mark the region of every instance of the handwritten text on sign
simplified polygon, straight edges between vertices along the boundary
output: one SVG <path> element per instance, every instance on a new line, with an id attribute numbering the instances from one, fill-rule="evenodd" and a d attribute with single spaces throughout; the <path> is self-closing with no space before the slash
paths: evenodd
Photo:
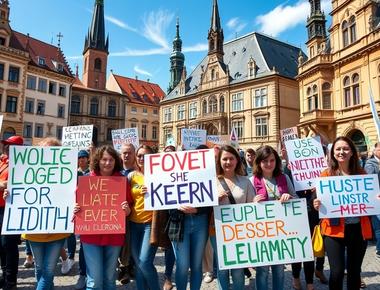
<path id="1" fill-rule="evenodd" d="M 181 129 L 181 142 L 183 146 L 184 150 L 189 150 L 194 149 L 200 145 L 205 145 L 206 143 L 206 130 L 194 129 Z"/>
<path id="2" fill-rule="evenodd" d="M 298 139 L 298 132 L 297 127 L 290 127 L 292 128 L 288 128 L 281 130 L 280 131 L 280 138 L 282 143 L 286 142 L 285 141 Z"/>
<path id="3" fill-rule="evenodd" d="M 75 126 L 63 127 L 62 140 L 62 146 L 87 150 L 91 144 L 92 140 L 93 132 L 93 125 L 82 125 L 78 126 Z"/>
<path id="4" fill-rule="evenodd" d="M 292 173 L 295 189 L 296 191 L 310 189 L 314 187 L 313 181 L 320 176 L 321 171 L 327 168 L 327 166 L 322 146 L 320 142 L 320 136 L 307 138 L 291 140 L 285 141 L 285 144 L 288 156 L 289 162 L 289 166 Z"/>
<path id="5" fill-rule="evenodd" d="M 138 130 L 137 128 L 124 128 L 126 129 L 121 129 L 113 130 L 111 131 L 113 143 L 113 147 L 120 153 L 122 145 L 126 143 L 133 144 L 136 149 L 139 147 L 139 143 Z"/>
<path id="6" fill-rule="evenodd" d="M 73 214 L 77 176 L 77 157 L 78 151 L 75 149 L 60 147 L 42 147 L 10 146 L 10 156 L 8 185 L 9 195 L 6 201 L 6 206 L 5 210 L 2 230 L 2 234 L 37 233 L 73 233 L 73 224 L 71 221 Z"/>
<path id="7" fill-rule="evenodd" d="M 75 234 L 116 234 L 125 233 L 125 214 L 121 207 L 121 203 L 126 200 L 126 177 L 120 177 L 88 176 L 79 177 L 77 196 L 77 203 L 80 205 L 81 209 L 75 220 Z"/>
<path id="8" fill-rule="evenodd" d="M 316 181 L 317 198 L 321 200 L 321 206 L 319 212 L 319 217 L 323 218 L 363 216 L 380 214 L 380 201 L 378 197 L 380 192 L 379 189 L 378 174 L 373 174 L 369 175 L 336 176 L 332 177 L 321 177 Z"/>
<path id="9" fill-rule="evenodd" d="M 194 207 L 212 206 L 218 204 L 218 199 L 216 191 L 216 178 L 214 150 L 195 150 L 193 151 L 169 152 L 168 153 L 154 154 L 147 155 L 144 160 L 144 166 L 145 170 L 144 174 L 148 190 L 148 194 L 145 195 L 145 210 L 160 209 L 169 209 L 178 208 L 179 205 L 190 205 Z"/>
<path id="10" fill-rule="evenodd" d="M 220 269 L 229 269 L 291 263 L 313 260 L 313 254 L 305 199 L 295 199 L 285 203 L 281 203 L 277 201 L 231 205 L 214 207 L 215 225 L 219 266 Z"/>

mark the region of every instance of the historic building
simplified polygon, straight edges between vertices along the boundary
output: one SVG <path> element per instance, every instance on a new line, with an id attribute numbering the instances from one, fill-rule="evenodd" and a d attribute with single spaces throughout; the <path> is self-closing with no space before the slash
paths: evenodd
<path id="1" fill-rule="evenodd" d="M 310 15 L 307 20 L 308 41 L 306 42 L 308 53 L 308 58 L 300 57 L 298 74 L 300 101 L 300 121 L 298 126 L 302 136 L 320 135 L 323 141 L 327 143 L 342 135 L 350 137 L 362 152 L 367 151 L 370 143 L 374 144 L 378 139 L 371 113 L 369 103 L 369 89 L 372 89 L 377 108 L 379 109 L 380 99 L 380 7 L 379 1 L 361 0 L 346 1 L 342 0 L 332 0 L 331 25 L 326 34 L 325 16 L 321 9 L 321 4 L 319 0 L 309 0 L 311 8 Z"/>
<path id="2" fill-rule="evenodd" d="M 10 10 L 8 1 L 3 0 L 0 4 L 0 111 L 4 118 L 2 129 L 2 139 L 16 134 L 23 135 L 27 144 L 31 144 L 33 137 L 60 136 L 63 126 L 67 126 L 69 98 L 73 77 L 62 52 L 59 47 L 51 45 L 11 29 L 9 22 L 9 14 Z"/>
<path id="3" fill-rule="evenodd" d="M 158 131 L 152 132 L 158 128 L 158 104 L 160 100 L 164 95 L 161 89 L 159 93 L 156 85 L 111 74 L 107 82 L 107 67 L 109 40 L 105 36 L 104 9 L 104 0 L 96 0 L 94 8 L 93 16 L 89 32 L 85 39 L 83 55 L 83 73 L 82 80 L 77 76 L 73 85 L 72 91 L 70 115 L 70 125 L 89 124 L 94 124 L 93 140 L 95 144 L 103 144 L 112 142 L 112 138 L 111 131 L 132 126 L 139 127 L 140 137 L 140 142 L 147 143 L 151 145 L 157 145 L 158 141 Z M 156 142 L 151 136 L 157 138 Z"/>
<path id="4" fill-rule="evenodd" d="M 173 44 L 173 52 L 170 57 L 171 67 L 171 77 L 168 96 L 161 101 L 160 114 L 160 145 L 164 146 L 168 137 L 172 135 L 179 144 L 181 128 L 203 128 L 211 135 L 220 135 L 229 134 L 232 128 L 236 129 L 240 146 L 256 148 L 264 144 L 277 145 L 279 138 L 280 129 L 295 126 L 299 120 L 299 106 L 298 83 L 294 78 L 297 74 L 297 61 L 299 54 L 303 55 L 302 51 L 298 48 L 259 33 L 251 33 L 225 43 L 219 14 L 218 3 L 214 0 L 212 7 L 211 25 L 208 34 L 208 53 L 192 72 L 187 75 L 181 50 L 182 43 L 179 32 L 179 22 L 176 26 L 176 34 Z"/>

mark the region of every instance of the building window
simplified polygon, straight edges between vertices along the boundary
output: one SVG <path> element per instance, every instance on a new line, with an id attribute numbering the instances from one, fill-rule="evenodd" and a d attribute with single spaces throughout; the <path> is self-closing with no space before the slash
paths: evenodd
<path id="1" fill-rule="evenodd" d="M 360 104 L 360 95 L 359 80 L 359 76 L 358 74 L 354 74 L 352 77 L 352 87 L 353 101 L 353 105 L 357 105 Z"/>
<path id="2" fill-rule="evenodd" d="M 71 113 L 75 114 L 79 114 L 80 113 L 80 109 L 81 101 L 79 96 L 73 96 L 71 102 Z"/>
<path id="3" fill-rule="evenodd" d="M 153 109 L 153 115 L 158 115 L 158 109 Z"/>
<path id="4" fill-rule="evenodd" d="M 232 95 L 232 112 L 240 111 L 243 110 L 243 93 L 237 93 Z"/>
<path id="5" fill-rule="evenodd" d="M 135 107 L 131 107 L 131 112 L 133 113 L 137 113 L 137 108 Z"/>
<path id="6" fill-rule="evenodd" d="M 189 119 L 193 119 L 196 118 L 197 114 L 197 103 L 193 102 L 194 103 L 190 103 L 189 108 Z"/>
<path id="7" fill-rule="evenodd" d="M 99 70 L 100 71 L 102 66 L 102 62 L 100 58 L 96 58 L 95 61 L 94 66 L 95 70 Z"/>
<path id="8" fill-rule="evenodd" d="M 153 126 L 152 129 L 152 140 L 157 140 L 157 133 L 158 131 L 157 126 Z"/>
<path id="9" fill-rule="evenodd" d="M 113 100 L 111 100 L 108 104 L 108 117 L 116 117 L 116 102 Z"/>
<path id="10" fill-rule="evenodd" d="M 314 110 L 318 109 L 318 89 L 317 85 L 313 85 L 313 86 L 311 89 L 310 86 L 307 90 L 307 109 L 309 112 Z"/>
<path id="11" fill-rule="evenodd" d="M 171 122 L 172 120 L 172 108 L 165 108 L 164 111 L 164 122 Z"/>
<path id="12" fill-rule="evenodd" d="M 350 43 L 352 43 L 356 41 L 356 23 L 355 16 L 351 16 L 349 20 L 349 27 L 350 39 Z"/>
<path id="13" fill-rule="evenodd" d="M 58 104 L 58 112 L 57 114 L 58 118 L 65 118 L 65 105 L 61 104 Z"/>
<path id="14" fill-rule="evenodd" d="M 219 102 L 219 112 L 224 113 L 225 109 L 225 101 L 224 96 L 221 96 Z"/>
<path id="15" fill-rule="evenodd" d="M 25 112 L 28 113 L 34 113 L 34 99 L 28 98 L 26 98 L 25 105 Z"/>
<path id="16" fill-rule="evenodd" d="M 142 108 L 143 114 L 147 115 L 146 114 L 148 113 L 148 109 L 144 107 Z"/>
<path id="17" fill-rule="evenodd" d="M 217 112 L 217 100 L 215 96 L 212 96 L 209 100 L 209 113 L 212 113 Z"/>
<path id="18" fill-rule="evenodd" d="M 342 29 L 343 43 L 343 47 L 346 47 L 349 43 L 348 29 L 348 25 L 347 21 L 344 21 L 342 24 Z"/>
<path id="19" fill-rule="evenodd" d="M 211 80 L 214 80 L 215 78 L 215 69 L 212 69 L 211 72 Z"/>
<path id="20" fill-rule="evenodd" d="M 202 104 L 202 111 L 203 115 L 207 114 L 207 100 L 204 100 Z"/>
<path id="21" fill-rule="evenodd" d="M 235 128 L 237 135 L 238 139 L 239 139 L 243 138 L 244 126 L 244 122 L 243 120 L 239 120 L 237 121 L 233 121 L 231 125 L 232 125 L 232 128 Z"/>
<path id="22" fill-rule="evenodd" d="M 66 86 L 62 84 L 60 84 L 59 87 L 59 96 L 66 97 Z"/>
<path id="23" fill-rule="evenodd" d="M 38 91 L 45 93 L 47 92 L 47 80 L 45 79 L 39 78 L 38 83 Z"/>
<path id="24" fill-rule="evenodd" d="M 32 138 L 33 134 L 33 124 L 31 123 L 24 123 L 23 137 L 24 136 L 26 138 Z"/>
<path id="25" fill-rule="evenodd" d="M 322 101 L 323 109 L 331 109 L 331 87 L 330 83 L 326 82 L 322 84 Z"/>
<path id="26" fill-rule="evenodd" d="M 34 76 L 28 75 L 27 78 L 27 89 L 34 90 L 36 90 L 37 78 Z"/>
<path id="27" fill-rule="evenodd" d="M 38 59 L 38 64 L 42 66 L 45 66 L 46 64 L 45 58 L 39 56 Z"/>
<path id="28" fill-rule="evenodd" d="M 99 115 L 98 114 L 98 108 L 99 106 L 98 99 L 95 97 L 91 99 L 90 104 L 90 115 L 95 116 Z"/>
<path id="29" fill-rule="evenodd" d="M 6 108 L 6 112 L 11 113 L 16 113 L 17 111 L 17 97 L 9 96 L 7 96 Z"/>
<path id="30" fill-rule="evenodd" d="M 254 103 L 256 108 L 263 107 L 267 106 L 267 90 L 266 88 L 262 88 L 260 89 L 256 89 L 255 92 Z"/>
<path id="31" fill-rule="evenodd" d="M 185 106 L 183 103 L 182 105 L 178 105 L 177 108 L 177 120 L 184 120 L 185 118 Z"/>
<path id="32" fill-rule="evenodd" d="M 40 138 L 44 137 L 43 136 L 43 129 L 44 125 L 42 124 L 35 124 L 35 137 Z"/>
<path id="33" fill-rule="evenodd" d="M 267 121 L 267 117 L 257 117 L 256 120 L 256 136 L 259 137 L 267 136 L 268 134 L 268 128 Z"/>
<path id="34" fill-rule="evenodd" d="M 164 128 L 163 132 L 164 136 L 164 138 L 163 143 L 166 144 L 167 140 L 172 137 L 172 128 Z"/>
<path id="35" fill-rule="evenodd" d="M 131 122 L 130 128 L 131 127 L 132 128 L 136 128 L 137 126 L 138 125 L 134 122 Z"/>
<path id="36" fill-rule="evenodd" d="M 20 69 L 17 67 L 10 66 L 9 68 L 9 72 L 8 79 L 10 82 L 18 83 L 19 81 L 19 73 Z"/>
<path id="37" fill-rule="evenodd" d="M 2 63 L 0 63 L 0 80 L 4 80 L 4 64 Z"/>
<path id="38" fill-rule="evenodd" d="M 45 101 L 39 100 L 37 100 L 37 109 L 36 114 L 40 115 L 44 115 L 45 113 Z"/>
<path id="39" fill-rule="evenodd" d="M 56 93 L 57 83 L 55 82 L 50 81 L 49 84 L 49 94 L 56 95 Z"/>
<path id="40" fill-rule="evenodd" d="M 107 128 L 107 136 L 106 137 L 107 141 L 112 141 L 112 128 Z"/>
<path id="41" fill-rule="evenodd" d="M 147 126 L 146 124 L 142 124 L 141 131 L 141 137 L 142 139 L 146 139 L 147 137 Z"/>
<path id="42" fill-rule="evenodd" d="M 61 126 L 56 126 L 56 138 L 60 140 L 62 139 L 62 137 L 63 127 Z"/>

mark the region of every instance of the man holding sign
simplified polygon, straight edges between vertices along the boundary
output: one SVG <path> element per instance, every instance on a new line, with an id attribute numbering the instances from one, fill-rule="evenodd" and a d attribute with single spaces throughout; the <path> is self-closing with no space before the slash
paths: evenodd
<path id="1" fill-rule="evenodd" d="M 367 210 L 368 206 L 366 202 L 370 197 L 362 189 L 369 191 L 377 187 L 378 194 L 378 183 L 377 179 L 370 176 L 352 176 L 366 174 L 366 172 L 360 167 L 356 148 L 352 141 L 346 137 L 338 137 L 333 143 L 330 155 L 330 167 L 322 173 L 317 185 L 317 199 L 314 200 L 314 208 L 320 211 L 320 215 L 326 210 L 326 204 L 325 195 L 334 196 L 335 203 L 339 203 L 347 201 L 349 204 L 342 206 L 338 205 L 338 211 L 330 213 L 333 218 L 323 218 L 321 222 L 321 233 L 325 236 L 324 243 L 330 265 L 330 276 L 329 283 L 330 289 L 343 289 L 344 269 L 347 268 L 347 289 L 359 289 L 361 284 L 360 272 L 367 245 L 367 240 L 372 239 L 372 232 L 370 219 Z M 328 176 L 339 176 L 346 177 L 348 181 L 342 183 Z M 354 195 L 354 200 L 350 199 L 346 200 L 343 195 L 350 195 L 354 191 L 358 191 Z M 379 210 L 379 201 L 371 203 Z M 337 212 L 340 217 L 335 217 Z M 331 215 L 324 215 L 328 217 Z"/>

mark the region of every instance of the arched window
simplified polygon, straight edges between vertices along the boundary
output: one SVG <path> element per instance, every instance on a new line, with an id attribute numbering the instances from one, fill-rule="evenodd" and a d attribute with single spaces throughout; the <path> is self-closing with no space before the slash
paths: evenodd
<path id="1" fill-rule="evenodd" d="M 349 19 L 349 27 L 350 39 L 350 43 L 352 43 L 356 41 L 356 23 L 355 16 L 351 16 Z"/>
<path id="2" fill-rule="evenodd" d="M 217 112 L 217 100 L 215 96 L 212 96 L 209 100 L 209 107 L 208 112 L 210 113 Z"/>
<path id="3" fill-rule="evenodd" d="M 343 81 L 344 93 L 344 107 L 347 107 L 351 106 L 351 100 L 350 83 L 350 78 L 347 76 L 346 76 Z"/>
<path id="4" fill-rule="evenodd" d="M 326 82 L 322 84 L 322 101 L 323 109 L 331 109 L 331 84 L 327 82 Z"/>
<path id="5" fill-rule="evenodd" d="M 308 88 L 307 90 L 308 94 L 307 99 L 308 97 L 308 111 L 312 111 L 313 110 L 318 109 L 318 88 L 316 84 L 314 84 L 312 88 Z"/>
<path id="6" fill-rule="evenodd" d="M 203 114 L 207 114 L 207 100 L 203 100 L 202 105 L 202 112 Z"/>
<path id="7" fill-rule="evenodd" d="M 116 117 L 116 102 L 114 100 L 110 100 L 112 101 L 109 101 L 108 106 L 108 117 Z"/>
<path id="8" fill-rule="evenodd" d="M 353 105 L 357 105 L 360 104 L 360 95 L 359 80 L 359 76 L 356 72 L 352 77 L 352 87 L 353 101 Z"/>
<path id="9" fill-rule="evenodd" d="M 97 116 L 98 114 L 99 103 L 97 98 L 95 97 L 93 97 L 90 102 L 90 115 Z"/>
<path id="10" fill-rule="evenodd" d="M 76 114 L 80 114 L 80 112 L 81 100 L 79 96 L 73 96 L 71 102 L 71 113 Z"/>
<path id="11" fill-rule="evenodd" d="M 343 21 L 342 26 L 342 31 L 343 43 L 343 47 L 346 47 L 349 43 L 348 29 L 348 25 L 347 21 Z"/>
<path id="12" fill-rule="evenodd" d="M 214 80 L 215 78 L 215 69 L 212 69 L 211 72 L 211 80 Z"/>
<path id="13" fill-rule="evenodd" d="M 3 140 L 5 140 L 12 136 L 16 135 L 16 133 L 15 129 L 11 127 L 7 127 L 4 131 L 3 136 Z"/>
<path id="14" fill-rule="evenodd" d="M 219 112 L 224 113 L 225 109 L 225 101 L 224 96 L 221 96 L 219 102 Z"/>
<path id="15" fill-rule="evenodd" d="M 100 58 L 96 58 L 95 61 L 95 62 L 94 66 L 95 70 L 101 70 L 102 66 L 102 62 Z"/>

